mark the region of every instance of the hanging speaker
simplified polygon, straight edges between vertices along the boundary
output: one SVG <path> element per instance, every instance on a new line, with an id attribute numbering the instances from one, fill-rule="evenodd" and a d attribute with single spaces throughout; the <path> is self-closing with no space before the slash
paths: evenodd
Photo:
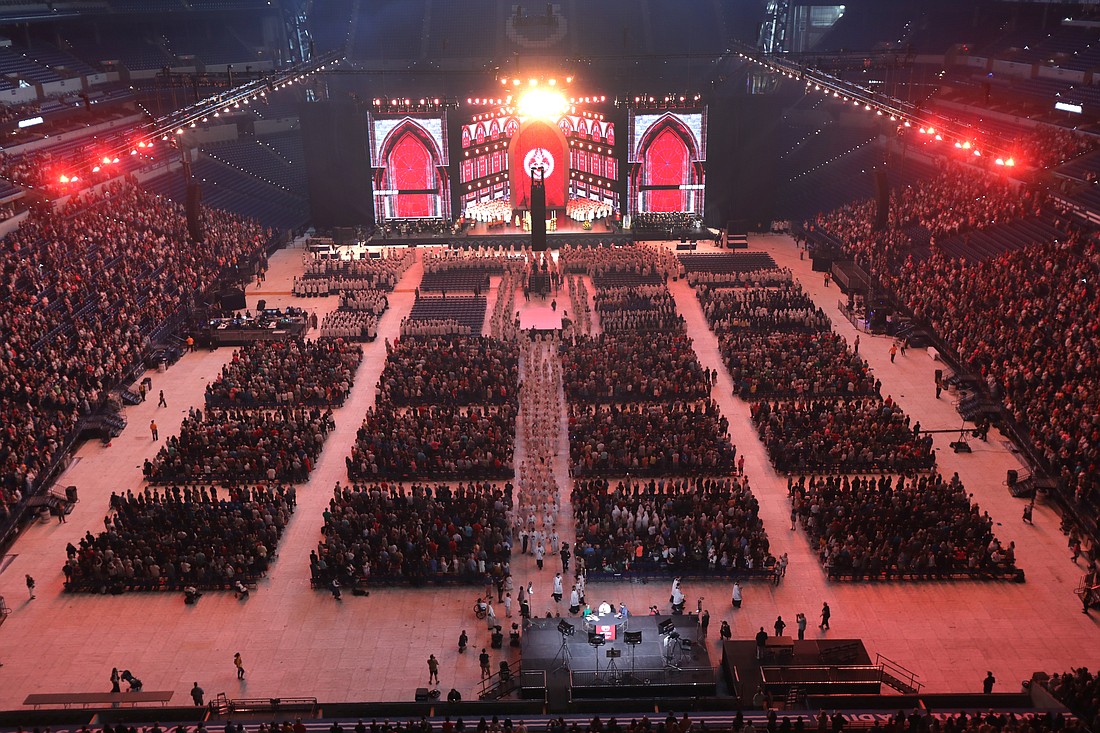
<path id="1" fill-rule="evenodd" d="M 889 186 L 886 171 L 882 169 L 876 169 L 874 172 L 876 191 L 876 200 L 877 204 L 876 215 L 874 226 L 875 230 L 881 230 L 886 228 L 889 220 Z"/>
<path id="2" fill-rule="evenodd" d="M 204 224 L 200 206 L 202 198 L 201 186 L 194 182 L 188 182 L 186 190 L 186 202 L 185 206 L 188 230 L 191 239 L 198 242 L 203 241 L 205 237 Z"/>

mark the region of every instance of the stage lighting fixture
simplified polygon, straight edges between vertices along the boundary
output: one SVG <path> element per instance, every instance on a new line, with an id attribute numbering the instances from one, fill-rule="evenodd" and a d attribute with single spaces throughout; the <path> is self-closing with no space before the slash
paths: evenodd
<path id="1" fill-rule="evenodd" d="M 642 642 L 642 631 L 626 631 L 624 634 L 624 642 L 629 645 L 636 645 Z"/>
<path id="2" fill-rule="evenodd" d="M 674 628 L 674 624 L 671 619 L 667 619 L 660 623 L 658 627 L 658 632 L 663 635 L 671 632 Z"/>
<path id="3" fill-rule="evenodd" d="M 576 628 L 570 623 L 563 619 L 558 623 L 557 629 L 562 635 L 567 636 L 571 636 L 575 634 Z"/>
<path id="4" fill-rule="evenodd" d="M 588 643 L 595 647 L 605 644 L 606 638 L 604 634 L 590 631 L 588 634 Z"/>
<path id="5" fill-rule="evenodd" d="M 567 105 L 565 98 L 558 92 L 535 88 L 527 91 L 519 98 L 519 108 L 520 114 L 526 117 L 547 120 L 555 119 L 565 112 Z"/>

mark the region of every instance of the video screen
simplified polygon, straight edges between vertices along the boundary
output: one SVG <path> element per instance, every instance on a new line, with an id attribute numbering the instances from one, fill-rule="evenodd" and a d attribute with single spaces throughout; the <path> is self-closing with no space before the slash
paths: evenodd
<path id="1" fill-rule="evenodd" d="M 631 110 L 628 119 L 630 136 L 628 160 L 630 167 L 628 190 L 630 210 L 637 213 L 664 213 L 687 212 L 702 217 L 705 194 L 706 128 L 707 113 L 706 106 L 694 109 L 660 110 Z"/>
<path id="2" fill-rule="evenodd" d="M 442 110 L 431 115 L 374 113 L 370 117 L 373 195 L 376 221 L 380 223 L 390 219 L 450 218 L 450 189 L 446 113 Z"/>

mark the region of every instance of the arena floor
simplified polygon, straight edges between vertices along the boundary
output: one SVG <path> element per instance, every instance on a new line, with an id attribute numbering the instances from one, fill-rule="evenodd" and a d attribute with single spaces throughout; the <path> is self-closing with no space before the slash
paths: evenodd
<path id="1" fill-rule="evenodd" d="M 337 425 L 309 482 L 298 490 L 298 505 L 268 578 L 243 602 L 226 593 L 207 593 L 195 606 L 185 606 L 180 594 L 74 595 L 62 593 L 64 545 L 102 529 L 110 492 L 142 487 L 141 462 L 157 451 L 147 426 L 154 417 L 163 436 L 174 435 L 188 408 L 201 403 L 205 387 L 232 354 L 231 348 L 190 354 L 163 374 L 151 373 L 154 399 L 126 410 L 129 428 L 108 447 L 94 441 L 83 446 L 59 484 L 78 486 L 80 500 L 63 525 L 52 521 L 30 527 L 0 562 L 0 593 L 14 610 L 0 629 L 0 709 L 19 709 L 28 693 L 107 691 L 112 667 L 131 670 L 151 690 L 176 690 L 175 704 L 183 704 L 195 680 L 212 696 L 224 692 L 232 697 L 314 696 L 323 701 L 412 700 L 415 687 L 426 685 L 429 653 L 441 659 L 441 686 L 473 698 L 479 681 L 477 652 L 489 642 L 485 624 L 474 619 L 471 606 L 481 589 L 373 590 L 366 599 L 345 594 L 342 602 L 310 588 L 308 554 L 320 537 L 322 514 L 336 482 L 346 481 L 344 463 L 365 409 L 372 403 L 385 356 L 384 338 L 394 339 L 422 274 L 419 258 L 400 283 L 381 322 L 379 339 L 368 346 L 350 398 L 336 413 Z M 791 622 L 798 611 L 811 618 L 809 634 L 863 639 L 871 655 L 882 654 L 916 673 L 927 691 L 979 690 L 987 669 L 998 678 L 997 691 L 1014 691 L 1034 670 L 1060 671 L 1100 660 L 1099 618 L 1083 615 L 1074 591 L 1083 571 L 1072 563 L 1055 513 L 1039 502 L 1033 527 L 1021 522 L 1023 501 L 1012 498 L 1004 485 L 1006 469 L 1021 467 L 1007 443 L 993 430 L 987 444 L 973 439 L 974 454 L 955 454 L 947 445 L 956 435 L 935 435 L 940 469 L 946 476 L 957 471 L 980 506 L 994 517 L 999 539 L 1014 542 L 1028 582 L 882 583 L 828 583 L 803 531 L 791 531 L 785 479 L 775 474 L 750 424 L 748 405 L 731 396 L 732 384 L 719 359 L 716 340 L 689 285 L 680 281 L 669 283 L 704 366 L 720 369 L 715 393 L 747 468 L 775 554 L 790 553 L 788 578 L 778 587 L 762 582 L 747 585 L 743 608 L 733 611 L 727 583 L 689 584 L 685 589 L 691 609 L 699 597 L 712 616 L 712 629 L 729 619 L 736 638 L 751 638 L 759 626 L 770 628 L 779 613 Z M 884 390 L 927 429 L 959 427 L 953 394 L 934 399 L 933 372 L 939 364 L 915 349 L 889 364 L 890 339 L 862 336 L 860 350 L 882 380 Z M 839 289 L 827 286 L 786 236 L 751 237 L 751 248 L 765 250 L 795 274 L 849 342 L 857 333 L 838 311 Z M 295 304 L 323 314 L 336 306 L 336 298 L 298 299 L 289 294 L 293 277 L 302 271 L 303 249 L 278 252 L 263 286 L 248 289 L 249 305 L 264 297 L 270 307 Z M 668 584 L 591 584 L 588 599 L 626 602 L 633 609 L 667 605 Z M 549 596 L 556 561 L 539 574 L 529 556 L 512 561 L 516 583 L 535 583 L 535 612 L 544 613 L 553 603 Z M 524 327 L 555 327 L 569 295 L 562 292 L 555 312 L 547 301 L 517 299 Z M 824 600 L 832 607 L 832 630 L 820 633 L 815 623 Z M 567 453 L 564 415 L 556 470 L 565 478 Z M 455 644 L 462 629 L 470 634 L 472 651 L 459 656 Z M 232 659 L 240 651 L 248 676 L 238 682 Z M 28 601 L 25 573 L 37 580 L 37 599 Z M 156 408 L 156 391 L 164 390 L 168 408 Z M 493 665 L 516 652 L 493 652 Z M 711 633 L 711 658 L 717 658 L 717 634 Z M 561 516 L 559 526 L 571 528 L 571 516 Z M 496 298 L 494 277 L 488 312 Z"/>

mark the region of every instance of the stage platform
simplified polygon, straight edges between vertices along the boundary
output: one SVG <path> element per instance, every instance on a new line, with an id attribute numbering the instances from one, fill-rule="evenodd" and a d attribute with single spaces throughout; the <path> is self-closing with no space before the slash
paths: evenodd
<path id="1" fill-rule="evenodd" d="M 448 246 L 455 248 L 526 246 L 530 244 L 531 234 L 520 227 L 509 225 L 489 226 L 480 222 L 456 235 L 409 236 L 405 237 L 391 235 L 384 239 L 376 237 L 366 243 L 371 246 Z M 580 223 L 569 220 L 563 224 L 559 218 L 559 227 L 554 231 L 547 231 L 547 249 L 558 249 L 567 244 L 578 246 L 621 246 L 633 243 L 634 238 L 631 232 L 606 225 L 601 222 L 593 222 L 591 229 L 585 229 Z"/>
<path id="2" fill-rule="evenodd" d="M 589 645 L 589 631 L 596 631 L 579 617 L 533 619 L 521 638 L 522 666 L 524 672 L 545 672 L 547 701 L 550 708 L 560 710 L 575 699 L 624 699 L 641 698 L 650 701 L 655 698 L 714 696 L 717 692 L 716 675 L 705 645 L 700 642 L 697 616 L 632 616 L 623 624 L 614 625 L 613 637 L 600 646 Z M 670 642 L 657 630 L 660 624 L 670 620 L 679 638 Z M 628 632 L 641 632 L 641 642 L 635 645 L 626 645 L 624 633 Z M 576 629 L 572 636 L 564 636 L 557 628 L 564 619 Z M 562 642 L 564 638 L 568 650 L 563 663 Z"/>
<path id="3" fill-rule="evenodd" d="M 740 691 L 742 702 L 748 703 L 760 685 L 764 684 L 775 694 L 785 693 L 791 679 L 801 679 L 803 675 L 785 675 L 775 670 L 796 669 L 803 670 L 822 669 L 836 673 L 831 676 L 827 673 L 819 675 L 809 674 L 801 686 L 811 688 L 815 676 L 826 682 L 842 681 L 856 683 L 851 693 L 864 693 L 868 691 L 864 685 L 872 675 L 868 670 L 875 670 L 874 683 L 877 689 L 879 668 L 874 667 L 862 641 L 857 639 L 815 639 L 799 640 L 781 636 L 782 643 L 775 637 L 770 637 L 765 659 L 757 659 L 756 639 L 726 641 L 722 643 L 721 673 L 724 681 L 735 695 Z M 838 674 L 837 670 L 850 669 L 854 670 L 852 675 Z"/>

